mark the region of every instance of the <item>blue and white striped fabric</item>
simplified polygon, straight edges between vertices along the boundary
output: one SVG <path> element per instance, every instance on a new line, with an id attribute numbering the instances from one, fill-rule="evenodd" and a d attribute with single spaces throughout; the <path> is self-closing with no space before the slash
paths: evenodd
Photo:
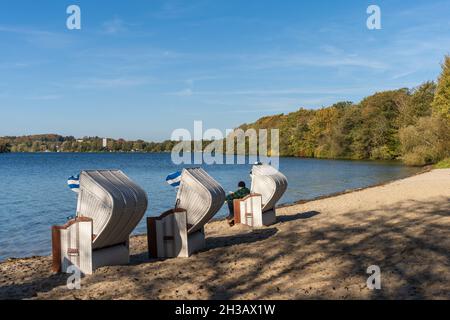
<path id="1" fill-rule="evenodd" d="M 177 171 L 177 172 L 170 174 L 166 177 L 166 182 L 172 186 L 173 187 L 177 187 L 180 185 L 181 179 L 181 172 Z"/>
<path id="2" fill-rule="evenodd" d="M 75 176 L 71 176 L 68 180 L 67 183 L 70 189 L 78 194 L 80 185 L 79 179 L 79 175 Z"/>

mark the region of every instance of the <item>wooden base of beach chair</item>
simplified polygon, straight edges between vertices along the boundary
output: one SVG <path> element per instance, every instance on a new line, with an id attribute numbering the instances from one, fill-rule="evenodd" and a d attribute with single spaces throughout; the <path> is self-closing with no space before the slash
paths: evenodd
<path id="1" fill-rule="evenodd" d="M 194 253 L 205 248 L 205 241 L 204 228 L 188 235 L 188 229 L 186 211 L 181 209 L 177 209 L 173 210 L 169 210 L 158 217 L 147 217 L 147 230 L 149 257 L 154 258 L 188 257 Z"/>
<path id="2" fill-rule="evenodd" d="M 95 269 L 102 266 L 113 265 L 120 265 L 129 263 L 129 242 L 99 249 L 93 249 L 92 244 L 94 237 L 92 233 L 93 228 L 91 219 L 82 217 L 71 220 L 63 226 L 52 226 L 52 251 L 53 259 L 52 268 L 54 272 L 67 272 L 70 266 L 74 265 L 84 274 L 92 274 Z"/>
<path id="3" fill-rule="evenodd" d="M 234 208 L 234 212 L 235 224 L 239 223 L 253 227 L 257 227 L 268 226 L 276 222 L 276 218 L 275 209 L 264 212 L 262 212 L 262 196 L 259 194 L 251 194 L 241 199 L 235 199 L 233 203 Z"/>
<path id="4" fill-rule="evenodd" d="M 276 215 L 276 211 L 275 209 L 271 209 L 273 210 L 266 211 L 262 213 L 262 224 L 265 226 L 269 226 L 276 223 L 277 222 Z"/>
<path id="5" fill-rule="evenodd" d="M 104 266 L 108 266 L 123 265 L 129 264 L 130 260 L 129 245 L 129 240 L 125 243 L 116 245 L 104 248 L 93 250 L 92 255 L 92 272 L 96 269 Z"/>

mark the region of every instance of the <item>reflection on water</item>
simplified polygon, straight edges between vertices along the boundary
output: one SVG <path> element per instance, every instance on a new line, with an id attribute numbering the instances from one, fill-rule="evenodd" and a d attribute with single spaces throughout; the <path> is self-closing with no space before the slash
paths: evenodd
<path id="1" fill-rule="evenodd" d="M 76 207 L 76 195 L 66 185 L 67 178 L 83 169 L 121 169 L 148 192 L 149 204 L 147 215 L 156 215 L 174 206 L 176 191 L 165 182 L 166 175 L 182 168 L 171 163 L 170 154 L 117 154 L 0 154 L 0 260 L 10 257 L 19 257 L 33 255 L 50 254 L 50 225 L 64 223 L 66 218 L 74 214 Z M 281 158 L 280 169 L 288 178 L 289 188 L 280 203 L 288 203 L 341 191 L 365 186 L 409 175 L 419 169 L 403 166 L 395 162 L 378 162 Z M 249 184 L 250 165 L 212 165 L 204 168 L 224 187 L 226 192 L 235 190 L 238 180 L 244 180 Z M 136 229 L 134 233 L 145 233 L 144 218 Z M 227 214 L 224 206 L 216 217 L 222 217 Z"/>

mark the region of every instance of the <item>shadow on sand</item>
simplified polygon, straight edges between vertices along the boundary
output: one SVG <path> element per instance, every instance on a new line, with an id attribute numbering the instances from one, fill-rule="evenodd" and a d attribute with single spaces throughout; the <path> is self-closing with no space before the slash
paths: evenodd
<path id="1" fill-rule="evenodd" d="M 238 298 L 255 299 L 285 298 L 294 299 L 355 299 L 359 298 L 384 299 L 410 299 L 449 298 L 450 247 L 448 218 L 450 214 L 450 202 L 447 196 L 431 201 L 400 201 L 392 206 L 381 206 L 375 210 L 352 211 L 324 219 L 319 213 L 314 211 L 279 217 L 281 223 L 269 228 L 255 230 L 243 234 L 207 238 L 207 249 L 187 259 L 171 259 L 146 263 L 146 251 L 132 257 L 135 265 L 109 268 L 89 278 L 76 294 L 79 299 L 99 298 L 182 299 L 199 297 L 203 299 L 234 299 Z M 41 276 L 31 282 L 19 283 L 0 288 L 0 299 L 19 299 L 32 297 L 36 291 L 45 292 L 65 283 L 68 275 L 53 275 L 49 277 Z M 374 264 L 380 266 L 382 274 L 382 290 L 369 291 L 365 284 L 367 267 Z M 105 281 L 116 282 L 114 290 L 102 290 L 93 295 L 97 286 Z M 62 286 L 50 297 L 66 297 L 70 294 Z"/>
<path id="2" fill-rule="evenodd" d="M 450 298 L 449 284 L 450 264 L 450 245 L 448 224 L 443 223 L 443 218 L 450 217 L 450 202 L 448 198 L 437 203 L 433 201 L 402 201 L 391 207 L 381 207 L 375 211 L 362 211 L 345 213 L 342 220 L 338 223 L 324 221 L 320 224 L 306 230 L 302 225 L 310 218 L 317 216 L 319 212 L 313 211 L 278 217 L 280 222 L 289 222 L 268 241 L 264 241 L 263 251 L 241 249 L 235 259 L 239 261 L 254 261 L 251 268 L 240 269 L 238 277 L 223 276 L 229 271 L 213 263 L 205 267 L 215 271 L 204 282 L 210 293 L 209 299 L 234 299 L 242 296 L 263 299 L 288 291 L 290 298 L 326 299 L 337 298 L 343 299 L 362 297 L 346 291 L 342 284 L 348 279 L 358 276 L 358 290 L 364 290 L 370 299 L 413 299 Z M 396 280 L 391 283 L 384 282 L 385 289 L 369 291 L 365 284 L 367 267 L 374 264 L 380 265 L 383 275 L 387 275 Z M 319 293 L 310 290 L 318 285 L 313 275 L 318 265 L 330 266 L 330 270 L 321 276 L 321 283 L 327 283 Z M 306 281 L 303 285 L 292 286 L 288 279 L 295 280 L 310 277 L 311 282 Z M 293 252 L 286 264 L 278 264 L 279 257 Z M 220 286 L 213 284 L 221 277 Z M 336 266 L 329 261 L 341 261 Z M 341 294 L 333 295 L 336 290 L 341 290 Z M 298 239 L 292 236 L 298 234 Z M 279 265 L 275 270 L 274 265 Z"/>
<path id="3" fill-rule="evenodd" d="M 275 228 L 264 229 L 254 230 L 250 232 L 242 234 L 238 234 L 229 236 L 211 237 L 206 237 L 206 248 L 200 252 L 208 251 L 212 249 L 229 246 L 241 244 L 249 244 L 255 242 L 261 241 L 267 239 L 276 234 L 278 230 Z M 133 265 L 139 265 L 139 264 L 157 261 L 164 261 L 169 260 L 174 258 L 160 258 L 158 259 L 154 258 L 150 259 L 147 252 L 141 252 L 141 253 L 130 255 L 130 264 Z"/>
<path id="4" fill-rule="evenodd" d="M 277 218 L 279 222 L 287 222 L 302 219 L 308 219 L 320 214 L 320 212 L 316 211 L 307 211 L 309 212 L 304 212 L 291 215 L 286 215 L 278 216 Z"/>
<path id="5" fill-rule="evenodd" d="M 47 292 L 58 286 L 65 285 L 67 281 L 69 274 L 52 274 L 50 275 L 45 275 L 43 276 L 35 275 L 31 281 L 27 281 L 19 284 L 15 284 L 3 286 L 0 287 L 0 300 L 10 300 L 27 299 L 32 298 L 37 296 L 37 292 Z"/>

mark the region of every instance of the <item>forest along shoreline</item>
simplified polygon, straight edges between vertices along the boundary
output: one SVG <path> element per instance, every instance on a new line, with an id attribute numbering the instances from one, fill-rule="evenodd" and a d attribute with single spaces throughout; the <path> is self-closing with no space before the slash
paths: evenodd
<path id="1" fill-rule="evenodd" d="M 131 237 L 131 265 L 111 266 L 100 268 L 91 276 L 83 277 L 81 290 L 67 290 L 66 283 L 68 275 L 51 273 L 51 257 L 37 257 L 9 260 L 0 264 L 0 299 L 235 299 L 298 299 L 302 298 L 367 299 L 375 298 L 386 299 L 450 299 L 450 236 L 450 169 L 435 169 L 382 185 L 355 191 L 328 198 L 278 208 L 278 222 L 271 226 L 253 230 L 241 225 L 229 228 L 224 220 L 206 224 L 207 249 L 186 259 L 148 260 L 146 236 Z M 366 269 L 372 265 L 379 265 L 382 275 L 382 290 L 369 290 L 366 285 L 367 276 Z M 237 268 L 239 272 L 226 272 Z"/>

